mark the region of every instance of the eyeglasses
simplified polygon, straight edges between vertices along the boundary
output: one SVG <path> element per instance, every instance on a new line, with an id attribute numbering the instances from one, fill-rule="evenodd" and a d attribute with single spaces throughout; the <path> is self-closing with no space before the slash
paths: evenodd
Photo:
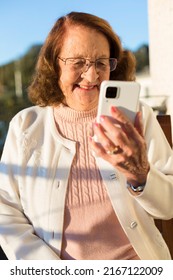
<path id="1" fill-rule="evenodd" d="M 59 59 L 65 63 L 65 65 L 69 66 L 69 67 L 71 71 L 80 72 L 82 73 L 87 72 L 91 65 L 94 64 L 97 72 L 103 72 L 107 70 L 111 71 L 110 72 L 115 70 L 117 65 L 117 59 L 115 58 L 101 58 L 94 60 L 96 61 L 91 61 L 90 59 L 82 58 L 64 58 L 58 57 L 58 59 Z"/>

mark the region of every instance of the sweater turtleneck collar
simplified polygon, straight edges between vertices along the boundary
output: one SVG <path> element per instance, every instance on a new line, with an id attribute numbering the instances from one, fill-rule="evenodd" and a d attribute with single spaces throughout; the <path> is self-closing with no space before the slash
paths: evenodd
<path id="1" fill-rule="evenodd" d="M 59 119 L 60 118 L 68 122 L 79 123 L 87 122 L 91 121 L 96 118 L 97 111 L 97 107 L 94 108 L 90 110 L 86 111 L 77 111 L 63 104 L 60 104 L 60 105 L 54 108 L 54 115 L 55 119 Z"/>

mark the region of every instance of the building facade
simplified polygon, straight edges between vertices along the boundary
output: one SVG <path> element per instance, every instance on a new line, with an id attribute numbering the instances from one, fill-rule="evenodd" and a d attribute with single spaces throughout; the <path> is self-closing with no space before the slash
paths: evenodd
<path id="1" fill-rule="evenodd" d="M 150 78 L 151 76 L 150 93 L 152 95 L 161 96 L 165 96 L 166 101 L 167 105 L 167 113 L 171 115 L 172 121 L 173 124 L 173 0 L 148 0 L 148 14 L 149 36 L 149 43 L 150 65 Z"/>

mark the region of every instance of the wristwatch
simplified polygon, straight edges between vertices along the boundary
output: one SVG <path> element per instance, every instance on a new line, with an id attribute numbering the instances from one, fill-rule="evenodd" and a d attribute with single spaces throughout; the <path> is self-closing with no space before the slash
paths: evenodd
<path id="1" fill-rule="evenodd" d="M 129 187 L 132 191 L 137 192 L 142 192 L 144 189 L 146 184 L 145 183 L 136 187 L 131 184 L 127 182 L 127 187 Z"/>

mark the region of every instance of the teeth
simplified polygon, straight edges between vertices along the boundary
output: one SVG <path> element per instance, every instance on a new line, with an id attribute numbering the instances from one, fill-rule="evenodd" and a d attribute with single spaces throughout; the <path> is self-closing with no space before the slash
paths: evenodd
<path id="1" fill-rule="evenodd" d="M 89 90 L 94 88 L 94 86 L 84 86 L 80 85 L 80 89 L 81 88 Z"/>

